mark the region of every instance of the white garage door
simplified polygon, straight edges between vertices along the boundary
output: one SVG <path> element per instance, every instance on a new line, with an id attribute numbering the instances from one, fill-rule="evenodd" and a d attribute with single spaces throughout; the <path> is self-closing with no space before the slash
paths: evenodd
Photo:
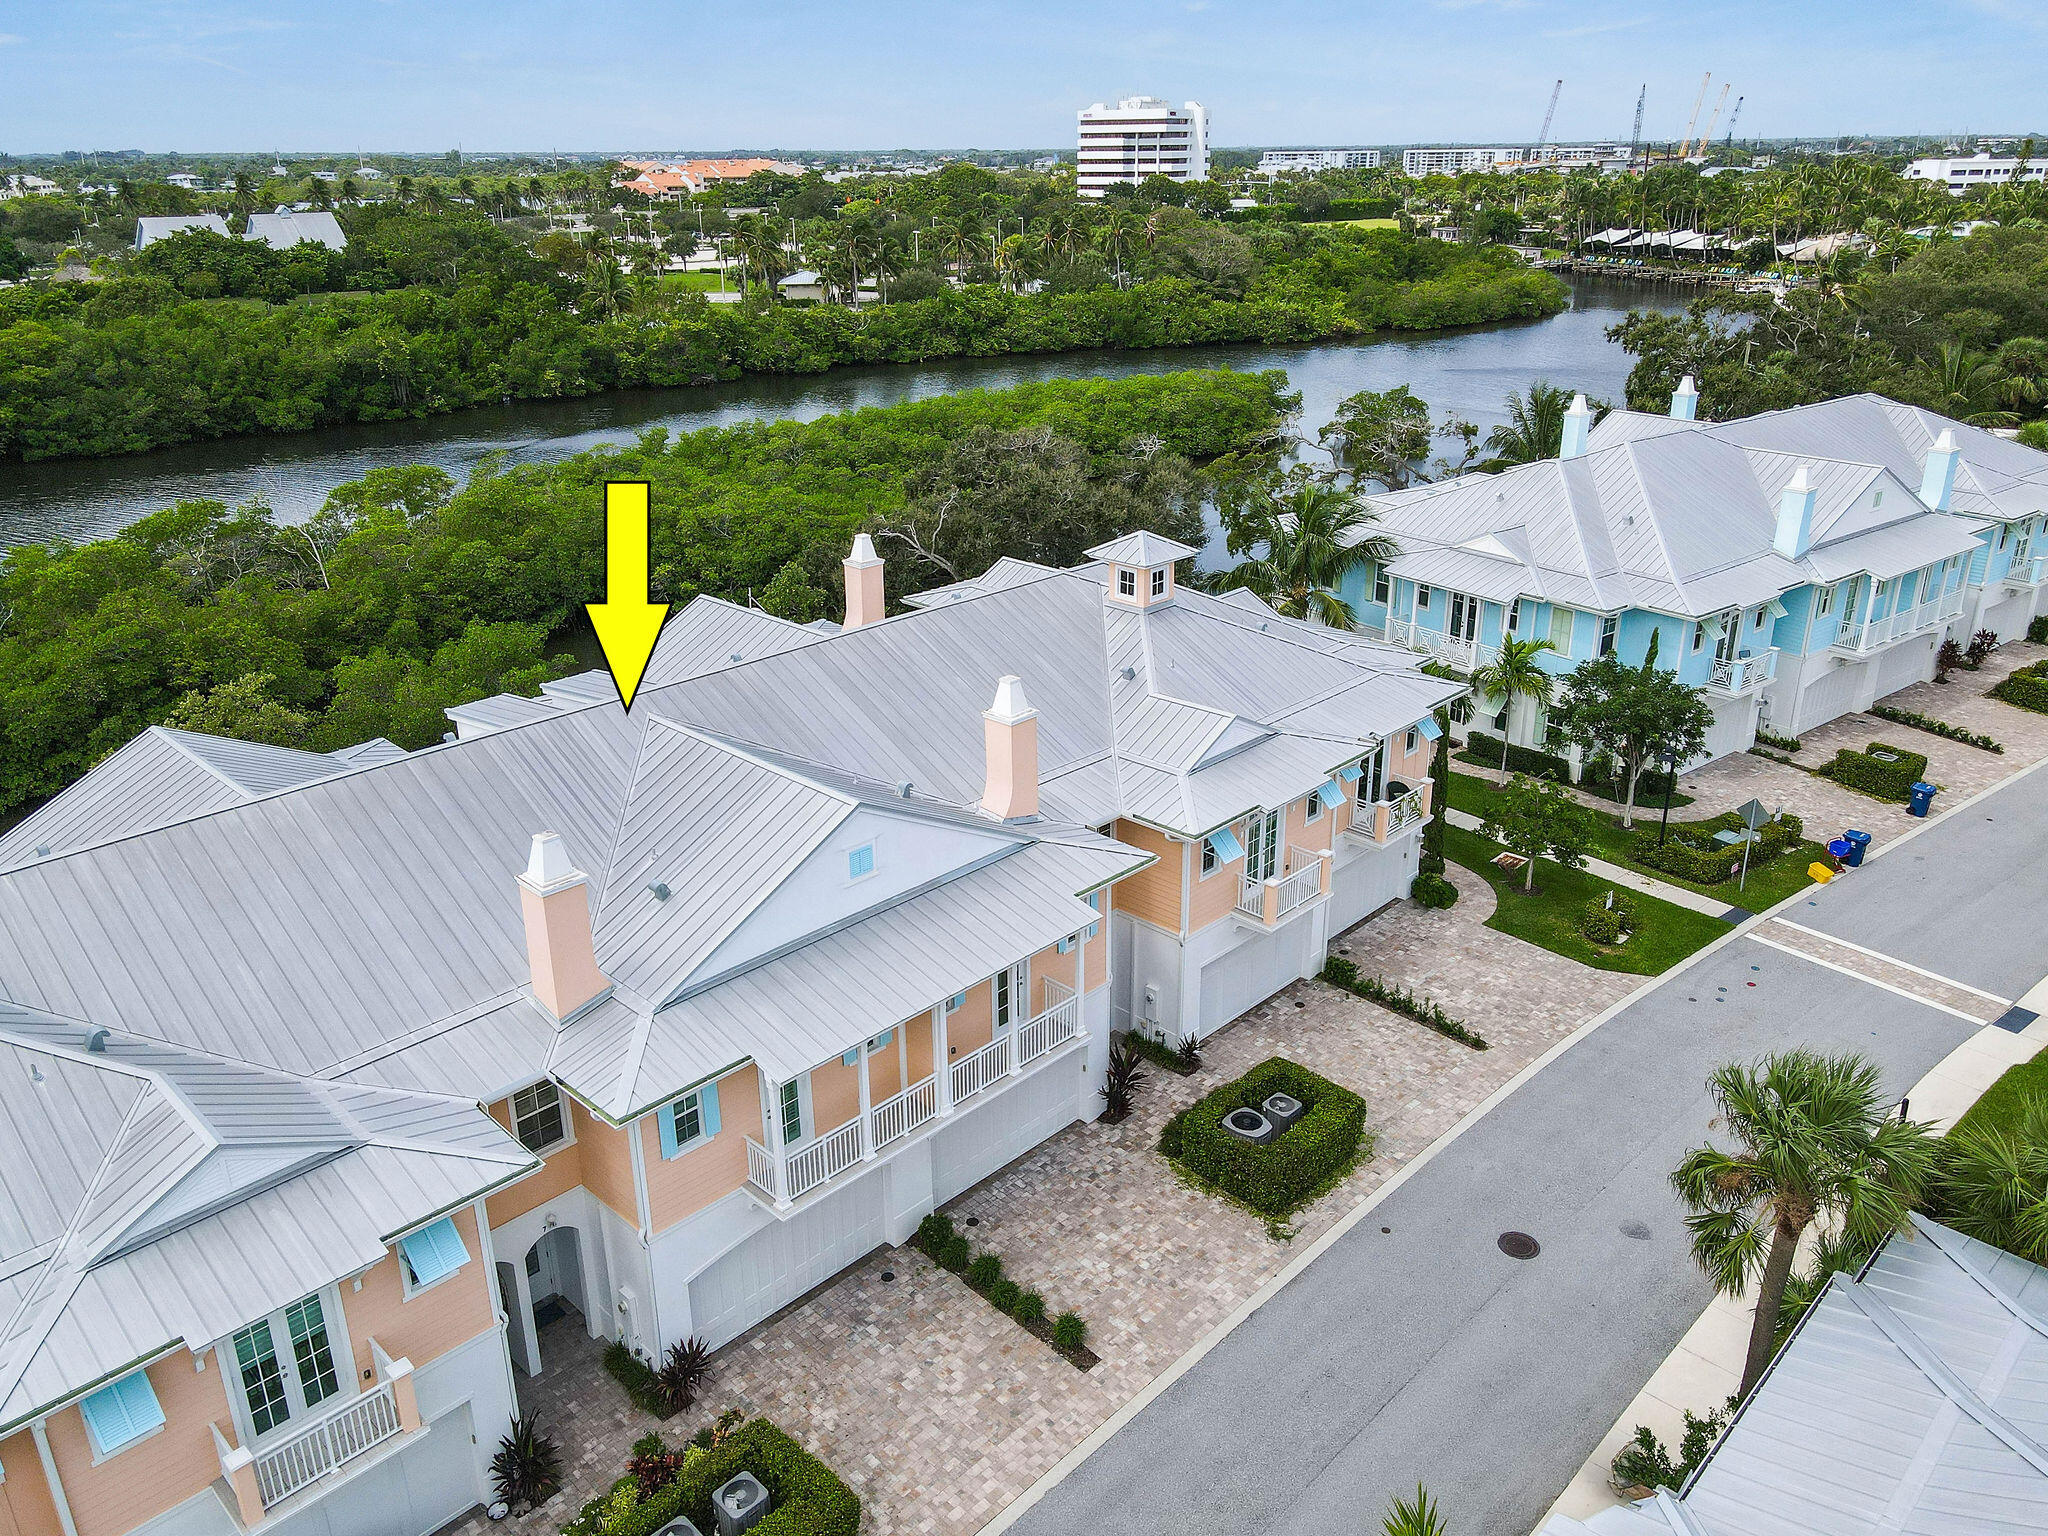
<path id="1" fill-rule="evenodd" d="M 1849 712 L 1853 706 L 1864 664 L 1858 663 L 1834 669 L 1814 678 L 1801 694 L 1792 728 L 1796 735 Z"/>
<path id="2" fill-rule="evenodd" d="M 1273 933 L 1253 936 L 1248 942 L 1204 965 L 1200 973 L 1199 1029 L 1204 1038 L 1303 975 L 1320 968 L 1320 957 L 1315 955 L 1315 927 L 1307 911 Z"/>
<path id="3" fill-rule="evenodd" d="M 690 1307 L 696 1330 L 715 1348 L 724 1343 L 884 1243 L 884 1179 L 872 1172 L 786 1221 L 773 1222 L 690 1281 Z"/>
<path id="4" fill-rule="evenodd" d="M 1878 659 L 1874 698 L 1878 699 L 1932 676 L 1934 643 L 1925 639 L 1917 639 L 1895 646 Z"/>
<path id="5" fill-rule="evenodd" d="M 1370 851 L 1333 869 L 1328 932 L 1334 937 L 1360 922 L 1387 903 L 1407 894 L 1414 873 L 1420 838 L 1410 838 L 1405 845 Z"/>
<path id="6" fill-rule="evenodd" d="M 1986 608 L 1982 627 L 1992 629 L 2003 642 L 2024 636 L 2031 613 L 2033 593 L 2026 592 L 2005 601 L 1991 605 Z"/>
<path id="7" fill-rule="evenodd" d="M 326 1498 L 276 1525 L 277 1536 L 425 1536 L 481 1503 L 470 1408 L 466 1402 L 437 1419 L 401 1453 L 357 1475 Z"/>
<path id="8" fill-rule="evenodd" d="M 986 1104 L 971 1106 L 935 1137 L 932 1147 L 934 1201 L 943 1204 L 1076 1120 L 1086 1053 L 1076 1050 L 1033 1071 L 1012 1086 L 990 1096 Z"/>

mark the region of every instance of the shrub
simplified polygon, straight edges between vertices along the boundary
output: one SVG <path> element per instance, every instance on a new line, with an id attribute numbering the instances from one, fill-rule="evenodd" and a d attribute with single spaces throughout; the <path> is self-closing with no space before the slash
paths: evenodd
<path id="1" fill-rule="evenodd" d="M 1418 1000 L 1411 991 L 1376 977 L 1362 977 L 1353 961 L 1333 956 L 1326 961 L 1321 977 L 1326 983 L 1351 992 L 1390 1010 L 1411 1018 L 1451 1038 L 1478 1050 L 1485 1050 L 1490 1047 L 1483 1037 L 1446 1013 L 1438 1004 L 1426 998 Z"/>
<path id="2" fill-rule="evenodd" d="M 1948 674 L 1964 666 L 1964 657 L 1962 649 L 1952 637 L 1944 637 L 1936 651 L 1934 680 L 1938 683 L 1947 683 Z"/>
<path id="3" fill-rule="evenodd" d="M 1866 712 L 1877 718 L 1904 725 L 2000 755 L 2005 751 L 2002 745 L 1991 737 L 1916 712 L 1882 704 L 1874 704 Z"/>
<path id="4" fill-rule="evenodd" d="M 1801 750 L 1801 744 L 1796 737 L 1781 736 L 1759 725 L 1755 733 L 1755 738 L 1757 742 L 1784 752 L 1795 753 Z"/>
<path id="5" fill-rule="evenodd" d="M 607 1345 L 602 1358 L 605 1369 L 618 1381 L 632 1402 L 643 1411 L 659 1418 L 669 1418 L 672 1413 L 660 1391 L 654 1370 L 621 1342 L 615 1341 Z"/>
<path id="6" fill-rule="evenodd" d="M 1675 1462 L 1649 1427 L 1638 1426 L 1633 1436 L 1611 1462 L 1611 1482 L 1618 1490 L 1667 1488 L 1677 1492 L 1704 1459 L 1733 1416 L 1726 1406 L 1703 1417 L 1686 1410 L 1679 1457 Z"/>
<path id="7" fill-rule="evenodd" d="M 1181 1035 L 1175 1046 L 1174 1053 L 1176 1064 L 1183 1073 L 1190 1074 L 1200 1069 L 1202 1062 L 1199 1040 L 1191 1033 Z"/>
<path id="8" fill-rule="evenodd" d="M 1964 665 L 1972 669 L 1978 668 L 1999 645 L 1999 638 L 1993 630 L 1983 629 L 1974 634 L 1964 652 Z"/>
<path id="9" fill-rule="evenodd" d="M 689 1458 L 670 1482 L 654 1494 L 639 1498 L 632 1478 L 622 1478 L 613 1489 L 591 1501 L 565 1530 L 564 1536 L 648 1536 L 680 1516 L 690 1518 L 701 1530 L 713 1530 L 711 1493 L 742 1471 L 752 1472 L 770 1493 L 771 1509 L 752 1529 L 756 1536 L 858 1536 L 861 1508 L 859 1498 L 821 1461 L 768 1421 L 757 1418 L 740 1425 L 721 1441 Z"/>
<path id="10" fill-rule="evenodd" d="M 2048 662 L 2038 662 L 2016 670 L 1990 690 L 1990 696 L 2033 712 L 2048 713 Z"/>
<path id="11" fill-rule="evenodd" d="M 671 1415 L 686 1410 L 692 1406 L 709 1368 L 710 1348 L 701 1337 L 693 1336 L 671 1345 L 654 1376 L 655 1389 Z"/>
<path id="12" fill-rule="evenodd" d="M 2041 615 L 2031 618 L 2025 638 L 2031 643 L 2040 644 L 2048 644 L 2048 615 Z"/>
<path id="13" fill-rule="evenodd" d="M 1454 884 L 1441 873 L 1419 873 L 1411 885 L 1411 896 L 1420 905 L 1429 909 L 1443 909 L 1454 905 L 1459 897 Z"/>
<path id="14" fill-rule="evenodd" d="M 1087 1335 L 1086 1323 L 1078 1314 L 1068 1311 L 1059 1315 L 1052 1323 L 1052 1341 L 1055 1347 L 1063 1351 L 1071 1352 L 1085 1347 Z"/>
<path id="15" fill-rule="evenodd" d="M 1098 1091 L 1105 1104 L 1104 1117 L 1112 1122 L 1122 1120 L 1131 1110 L 1135 1088 L 1147 1078 L 1142 1068 L 1139 1048 L 1132 1043 L 1132 1036 L 1127 1033 L 1111 1044 L 1104 1084 Z"/>
<path id="16" fill-rule="evenodd" d="M 956 1231 L 952 1218 L 936 1211 L 927 1215 L 919 1224 L 914 1240 L 920 1249 L 935 1260 L 940 1258 L 945 1248 L 956 1236 Z"/>
<path id="17" fill-rule="evenodd" d="M 1741 830 L 1742 819 L 1732 811 L 1705 820 L 1672 824 L 1661 846 L 1656 829 L 1640 830 L 1630 845 L 1630 858 L 1637 864 L 1701 885 L 1715 885 L 1734 877 L 1742 858 L 1741 845 L 1714 842 L 1714 832 Z M 1803 820 L 1788 813 L 1761 826 L 1749 855 L 1752 866 L 1779 856 L 1803 841 Z"/>
<path id="18" fill-rule="evenodd" d="M 1008 1309 L 1011 1315 L 1020 1323 L 1027 1325 L 1042 1321 L 1046 1315 L 1046 1305 L 1042 1294 L 1034 1290 L 1026 1289 L 1020 1291 L 1015 1300 Z"/>
<path id="19" fill-rule="evenodd" d="M 522 1416 L 516 1420 L 510 1433 L 503 1437 L 490 1465 L 495 1497 L 510 1505 L 516 1512 L 543 1504 L 559 1490 L 562 1482 L 559 1450 L 553 1438 L 540 1431 L 534 1417 Z"/>
<path id="20" fill-rule="evenodd" d="M 1016 1306 L 1022 1295 L 1022 1288 L 1015 1282 L 1006 1278 L 998 1278 L 986 1287 L 986 1299 L 999 1311 L 1014 1316 Z"/>
<path id="21" fill-rule="evenodd" d="M 1285 1217 L 1353 1165 L 1362 1150 L 1369 1156 L 1371 1143 L 1364 1131 L 1366 1108 L 1364 1098 L 1284 1058 L 1273 1057 L 1177 1113 L 1162 1130 L 1158 1149 L 1188 1169 L 1268 1217 Z M 1222 1129 L 1223 1117 L 1236 1108 L 1255 1107 L 1275 1092 L 1286 1092 L 1305 1104 L 1303 1117 L 1270 1143 L 1255 1146 Z"/>
<path id="22" fill-rule="evenodd" d="M 1901 803 L 1911 800 L 1911 784 L 1924 778 L 1927 762 L 1926 756 L 1880 742 L 1872 742 L 1862 753 L 1842 748 L 1830 762 L 1814 770 L 1819 775 L 1875 798 Z M 1874 755 L 1881 751 L 1892 755 L 1893 761 L 1886 761 Z"/>
<path id="23" fill-rule="evenodd" d="M 1511 771 L 1567 783 L 1571 781 L 1570 765 L 1564 757 L 1509 743 L 1506 750 L 1507 767 Z M 1459 759 L 1498 770 L 1502 764 L 1502 743 L 1500 738 L 1476 731 L 1469 731 L 1465 749 L 1457 754 Z"/>
<path id="24" fill-rule="evenodd" d="M 971 1258 L 971 1247 L 965 1236 L 953 1236 L 946 1241 L 937 1256 L 938 1262 L 946 1269 L 958 1275 L 968 1270 Z"/>
<path id="25" fill-rule="evenodd" d="M 1191 1036 L 1182 1036 L 1180 1044 L 1170 1045 L 1162 1038 L 1133 1029 L 1117 1038 L 1127 1042 L 1137 1054 L 1176 1074 L 1186 1075 L 1200 1066 L 1199 1050 Z M 1187 1064 L 1185 1053 L 1193 1054 L 1192 1065 Z"/>
<path id="26" fill-rule="evenodd" d="M 1614 945 L 1635 928 L 1632 902 L 1619 891 L 1612 891 L 1589 901 L 1577 919 L 1576 925 L 1580 934 L 1595 944 Z"/>
<path id="27" fill-rule="evenodd" d="M 999 1255 L 985 1251 L 975 1257 L 966 1269 L 965 1277 L 968 1284 L 976 1290 L 987 1295 L 1002 1278 L 1002 1265 Z"/>

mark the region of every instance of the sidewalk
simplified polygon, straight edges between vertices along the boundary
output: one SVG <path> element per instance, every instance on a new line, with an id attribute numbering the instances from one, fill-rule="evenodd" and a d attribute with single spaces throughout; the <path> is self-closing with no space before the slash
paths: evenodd
<path id="1" fill-rule="evenodd" d="M 1718 1295 L 1630 1404 L 1535 1529 L 1539 1532 L 1554 1514 L 1582 1520 L 1623 1502 L 1608 1484 L 1610 1463 L 1639 1425 L 1648 1425 L 1676 1456 L 1686 1409 L 1700 1415 L 1720 1406 L 1738 1388 L 1753 1315 L 1750 1302 Z M 1921 1078 L 1908 1093 L 1909 1115 L 1945 1131 L 2007 1070 L 2048 1048 L 2048 1016 L 2043 1016 L 2018 1033 L 1987 1024 Z M 2048 1015 L 2048 978 L 2020 998 L 2020 1007 Z"/>
<path id="2" fill-rule="evenodd" d="M 1614 883 L 1673 904 L 1726 920 L 1731 909 L 1726 903 L 1696 892 L 1660 881 L 1654 878 L 1589 855 L 1582 866 L 1585 870 Z M 1445 814 L 1450 825 L 1477 832 L 1483 824 L 1481 818 L 1452 807 Z"/>

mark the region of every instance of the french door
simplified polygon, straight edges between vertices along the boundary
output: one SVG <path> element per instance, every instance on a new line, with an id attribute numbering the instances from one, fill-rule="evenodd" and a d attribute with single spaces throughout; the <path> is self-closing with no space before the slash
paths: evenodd
<path id="1" fill-rule="evenodd" d="M 1480 603 L 1478 599 L 1463 593 L 1450 593 L 1449 632 L 1452 639 L 1468 643 L 1476 642 L 1479 631 Z"/>
<path id="2" fill-rule="evenodd" d="M 1029 1018 L 1029 989 L 1028 962 L 1021 962 L 997 973 L 993 979 L 994 1004 L 993 1011 L 993 1032 L 999 1036 L 1014 1023 L 1022 1023 Z"/>
<path id="3" fill-rule="evenodd" d="M 1246 847 L 1245 879 L 1255 883 L 1273 877 L 1277 870 L 1280 828 L 1282 812 L 1276 809 L 1253 815 L 1249 823 L 1249 835 Z"/>
<path id="4" fill-rule="evenodd" d="M 235 1333 L 232 1346 L 241 1392 L 252 1433 L 259 1437 L 292 1421 L 342 1392 L 346 1374 L 338 1366 L 322 1298 L 317 1294 L 306 1297 Z"/>

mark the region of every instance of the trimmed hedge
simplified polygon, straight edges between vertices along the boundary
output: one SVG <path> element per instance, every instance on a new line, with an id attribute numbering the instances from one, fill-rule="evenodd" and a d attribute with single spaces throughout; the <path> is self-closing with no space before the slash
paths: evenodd
<path id="1" fill-rule="evenodd" d="M 605 1369 L 619 1383 L 635 1406 L 657 1418 L 666 1419 L 672 1416 L 658 1389 L 654 1370 L 630 1350 L 623 1342 L 613 1341 L 604 1350 L 602 1360 Z"/>
<path id="2" fill-rule="evenodd" d="M 2028 642 L 2039 644 L 2048 643 L 2048 615 L 2041 615 L 2030 620 L 2026 636 Z"/>
<path id="3" fill-rule="evenodd" d="M 2004 752 L 2003 746 L 1993 738 L 1920 713 L 1879 703 L 1871 706 L 1866 712 L 1877 718 L 1903 725 L 2000 755 Z"/>
<path id="4" fill-rule="evenodd" d="M 1162 1154 L 1268 1217 L 1283 1218 L 1310 1199 L 1372 1146 L 1364 1128 L 1366 1109 L 1364 1098 L 1285 1058 L 1274 1056 L 1172 1116 L 1161 1130 L 1158 1147 Z M 1274 1092 L 1288 1093 L 1306 1105 L 1303 1116 L 1270 1143 L 1256 1146 L 1224 1130 L 1221 1122 L 1230 1111 L 1259 1105 Z"/>
<path id="5" fill-rule="evenodd" d="M 2048 662 L 2038 662 L 2016 670 L 1990 690 L 1990 696 L 2033 712 L 2048 713 Z M 2030 625 L 2029 639 L 2035 638 Z M 2036 619 L 2034 625 L 2043 621 Z"/>
<path id="6" fill-rule="evenodd" d="M 1715 885 L 1729 879 L 1742 860 L 1741 844 L 1719 844 L 1712 839 L 1715 832 L 1740 830 L 1744 823 L 1732 810 L 1704 820 L 1672 824 L 1661 848 L 1656 830 L 1639 831 L 1630 846 L 1630 859 L 1639 864 L 1701 885 Z M 1750 861 L 1753 868 L 1789 850 L 1803 840 L 1803 820 L 1788 812 L 1758 828 L 1758 840 L 1751 846 Z"/>
<path id="7" fill-rule="evenodd" d="M 1831 761 L 1814 769 L 1815 774 L 1876 798 L 1901 803 L 1909 802 L 1913 783 L 1924 780 L 1927 767 L 1927 756 L 1881 742 L 1871 742 L 1862 753 L 1842 748 Z M 1880 750 L 1892 754 L 1897 761 L 1886 762 L 1872 755 Z"/>
<path id="8" fill-rule="evenodd" d="M 1509 771 L 1571 783 L 1570 765 L 1565 757 L 1514 744 L 1508 744 L 1506 761 Z M 1468 732 L 1466 748 L 1457 754 L 1459 759 L 1498 770 L 1502 763 L 1502 739 L 1475 730 Z"/>
<path id="9" fill-rule="evenodd" d="M 1611 907 L 1607 902 L 1606 894 L 1590 899 L 1577 921 L 1578 932 L 1590 942 L 1605 945 L 1617 944 L 1635 928 L 1635 916 L 1633 904 L 1629 897 L 1619 890 L 1615 890 Z"/>
<path id="10" fill-rule="evenodd" d="M 1412 883 L 1410 895 L 1419 905 L 1429 909 L 1447 909 L 1456 903 L 1458 896 L 1456 886 L 1441 873 L 1426 871 L 1418 874 Z"/>
<path id="11" fill-rule="evenodd" d="M 1489 1043 L 1476 1032 L 1448 1014 L 1440 1005 L 1427 998 L 1419 998 L 1408 988 L 1386 982 L 1382 978 L 1362 975 L 1354 961 L 1338 956 L 1330 956 L 1320 974 L 1324 982 L 1414 1020 L 1476 1050 L 1489 1050 Z"/>
<path id="12" fill-rule="evenodd" d="M 827 1466 L 766 1419 L 756 1418 L 740 1426 L 721 1443 L 708 1448 L 692 1448 L 674 1482 L 642 1499 L 626 1494 L 635 1484 L 630 1475 L 590 1502 L 564 1530 L 564 1536 L 648 1536 L 679 1516 L 688 1516 L 702 1531 L 713 1531 L 712 1493 L 742 1471 L 754 1473 L 770 1494 L 770 1511 L 751 1529 L 760 1536 L 858 1536 L 861 1508 L 859 1497 Z"/>
<path id="13" fill-rule="evenodd" d="M 1796 737 L 1781 736 L 1759 725 L 1755 733 L 1755 742 L 1787 752 L 1795 753 L 1801 750 L 1801 744 Z"/>

